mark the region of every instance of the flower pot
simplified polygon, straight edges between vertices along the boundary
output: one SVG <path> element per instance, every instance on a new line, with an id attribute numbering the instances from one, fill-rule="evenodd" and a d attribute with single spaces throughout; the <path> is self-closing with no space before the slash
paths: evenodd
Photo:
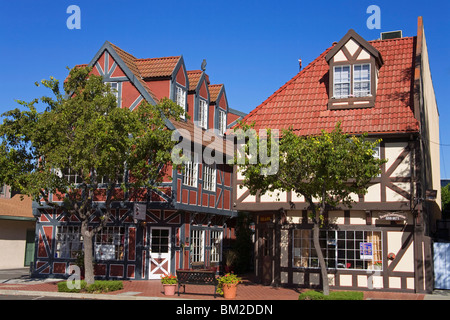
<path id="1" fill-rule="evenodd" d="M 225 299 L 233 299 L 236 297 L 237 285 L 238 284 L 223 284 L 223 294 Z"/>
<path id="2" fill-rule="evenodd" d="M 170 296 L 175 295 L 176 285 L 177 284 L 163 284 L 164 290 L 164 294 L 168 296 Z"/>

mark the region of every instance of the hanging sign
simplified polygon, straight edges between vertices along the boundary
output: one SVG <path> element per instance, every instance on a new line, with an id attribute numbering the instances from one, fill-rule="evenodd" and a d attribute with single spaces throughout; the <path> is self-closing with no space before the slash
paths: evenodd
<path id="1" fill-rule="evenodd" d="M 268 223 L 272 222 L 272 214 L 264 214 L 259 216 L 259 223 Z"/>
<path id="2" fill-rule="evenodd" d="M 133 213 L 134 219 L 139 220 L 146 220 L 146 204 L 144 203 L 134 203 L 134 208 Z"/>
<path id="3" fill-rule="evenodd" d="M 406 216 L 400 214 L 394 213 L 386 213 L 388 214 L 381 215 L 380 214 L 379 219 L 383 220 L 392 221 L 399 221 L 406 220 Z"/>

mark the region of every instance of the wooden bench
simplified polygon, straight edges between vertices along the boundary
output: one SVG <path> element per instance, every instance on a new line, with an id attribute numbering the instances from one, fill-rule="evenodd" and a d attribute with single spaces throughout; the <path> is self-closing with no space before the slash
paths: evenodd
<path id="1" fill-rule="evenodd" d="M 218 282 L 216 278 L 215 271 L 209 270 L 177 270 L 178 288 L 178 297 L 180 294 L 180 287 L 183 286 L 185 294 L 185 284 L 205 285 L 209 285 L 214 286 L 214 298 L 216 297 L 216 293 Z"/>

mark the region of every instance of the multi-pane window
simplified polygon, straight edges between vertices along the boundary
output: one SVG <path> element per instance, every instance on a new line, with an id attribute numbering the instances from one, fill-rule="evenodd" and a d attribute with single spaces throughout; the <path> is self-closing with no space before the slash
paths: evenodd
<path id="1" fill-rule="evenodd" d="M 74 170 L 70 168 L 66 168 L 68 169 L 64 169 L 61 171 L 63 179 L 67 180 L 70 183 L 74 184 L 78 184 L 82 182 L 82 177 Z"/>
<path id="2" fill-rule="evenodd" d="M 382 268 L 382 236 L 380 231 L 352 231 L 322 230 L 319 235 L 319 240 L 327 268 L 332 269 L 352 269 L 373 270 Z M 295 229 L 292 234 L 293 240 L 293 267 L 318 268 L 319 264 L 317 254 L 314 248 L 312 237 L 314 231 L 305 229 Z"/>
<path id="3" fill-rule="evenodd" d="M 359 65 L 353 65 L 353 93 L 355 97 L 363 97 L 370 96 L 371 92 L 370 77 L 370 64 L 363 64 Z"/>
<path id="4" fill-rule="evenodd" d="M 95 235 L 94 249 L 95 253 L 95 260 L 124 260 L 124 244 L 125 240 L 124 227 L 104 227 L 100 232 Z"/>
<path id="5" fill-rule="evenodd" d="M 222 237 L 222 231 L 212 231 L 210 232 L 211 238 L 210 236 L 211 250 L 211 262 L 215 263 L 220 262 L 220 257 Z"/>
<path id="6" fill-rule="evenodd" d="M 199 126 L 205 129 L 207 129 L 207 118 L 208 112 L 207 101 L 202 99 L 199 100 L 198 117 L 198 122 Z"/>
<path id="7" fill-rule="evenodd" d="M 81 252 L 82 248 L 82 242 L 81 237 L 80 226 L 58 226 L 56 234 L 56 253 L 55 251 L 56 258 L 77 258 L 77 255 Z"/>
<path id="8" fill-rule="evenodd" d="M 191 232 L 191 242 L 190 251 L 191 263 L 194 262 L 204 262 L 204 250 L 205 244 L 204 246 L 205 237 L 204 230 L 192 229 Z"/>
<path id="9" fill-rule="evenodd" d="M 185 161 L 184 164 L 184 171 L 183 184 L 188 186 L 195 187 L 197 186 L 198 163 L 190 161 Z"/>
<path id="10" fill-rule="evenodd" d="M 182 109 L 186 111 L 186 101 L 185 103 L 186 97 L 186 90 L 179 86 L 176 86 L 176 94 L 175 101 Z M 184 114 L 180 117 L 184 119 Z"/>
<path id="11" fill-rule="evenodd" d="M 225 134 L 227 125 L 226 124 L 226 114 L 224 111 L 220 110 L 218 112 L 218 128 L 220 136 Z"/>
<path id="12" fill-rule="evenodd" d="M 216 168 L 214 167 L 214 163 L 213 165 L 209 165 L 203 164 L 203 189 L 206 190 L 211 191 L 215 191 L 216 189 Z"/>
<path id="13" fill-rule="evenodd" d="M 335 66 L 334 69 L 333 77 L 334 85 L 334 97 L 337 98 L 347 98 L 350 94 L 351 83 L 350 78 L 351 74 L 350 73 L 350 66 L 346 65 L 348 66 Z"/>
<path id="14" fill-rule="evenodd" d="M 104 176 L 100 177 L 98 182 L 100 185 L 104 184 L 108 184 L 110 183 L 110 179 L 108 177 Z M 123 175 L 119 175 L 118 178 L 115 183 L 118 185 L 122 184 L 123 182 Z"/>
<path id="15" fill-rule="evenodd" d="M 169 229 L 158 229 L 154 228 L 156 229 L 152 229 L 151 236 L 151 251 L 154 253 L 168 253 L 169 251 Z"/>
<path id="16" fill-rule="evenodd" d="M 116 82 L 108 82 L 108 85 L 109 83 L 111 89 L 111 93 L 116 97 L 116 101 L 118 104 L 119 100 L 119 84 Z"/>

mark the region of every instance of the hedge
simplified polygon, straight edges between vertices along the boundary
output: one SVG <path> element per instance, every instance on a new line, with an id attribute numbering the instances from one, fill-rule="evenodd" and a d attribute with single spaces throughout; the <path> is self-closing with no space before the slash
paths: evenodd
<path id="1" fill-rule="evenodd" d="M 309 290 L 304 292 L 299 295 L 299 300 L 363 300 L 364 298 L 364 293 L 359 291 L 333 291 L 327 296 L 326 296 L 321 292 L 316 291 L 312 290 Z"/>
<path id="2" fill-rule="evenodd" d="M 68 288 L 67 285 L 71 281 L 64 281 L 57 284 L 58 288 L 58 292 L 68 292 L 77 293 L 81 292 L 96 293 L 102 293 L 115 291 L 123 289 L 123 282 L 121 281 L 99 280 L 95 280 L 94 283 L 88 286 L 85 280 L 80 280 L 80 289 L 73 288 L 73 289 Z"/>

